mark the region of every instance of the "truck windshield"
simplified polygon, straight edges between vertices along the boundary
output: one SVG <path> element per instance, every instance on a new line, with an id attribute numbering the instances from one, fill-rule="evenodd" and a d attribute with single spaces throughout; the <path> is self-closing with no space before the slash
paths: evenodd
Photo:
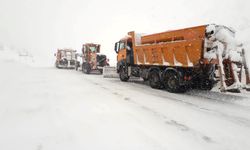
<path id="1" fill-rule="evenodd" d="M 69 61 L 70 60 L 72 59 L 72 52 L 68 52 L 70 51 L 66 52 L 66 57 Z"/>
<path id="2" fill-rule="evenodd" d="M 119 49 L 122 50 L 120 49 L 125 49 L 125 42 L 120 42 Z"/>
<path id="3" fill-rule="evenodd" d="M 72 53 L 70 52 L 66 52 L 66 56 L 71 56 Z"/>
<path id="4" fill-rule="evenodd" d="M 92 52 L 96 52 L 96 47 L 89 47 L 91 51 Z"/>

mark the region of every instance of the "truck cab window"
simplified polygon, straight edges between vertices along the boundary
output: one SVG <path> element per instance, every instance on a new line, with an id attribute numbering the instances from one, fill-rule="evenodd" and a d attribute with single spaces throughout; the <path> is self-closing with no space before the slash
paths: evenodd
<path id="1" fill-rule="evenodd" d="M 92 46 L 90 47 L 89 47 L 91 51 L 92 52 L 96 52 L 96 47 Z"/>
<path id="2" fill-rule="evenodd" d="M 125 43 L 124 42 L 120 42 L 119 46 L 119 50 L 124 49 L 125 49 Z"/>

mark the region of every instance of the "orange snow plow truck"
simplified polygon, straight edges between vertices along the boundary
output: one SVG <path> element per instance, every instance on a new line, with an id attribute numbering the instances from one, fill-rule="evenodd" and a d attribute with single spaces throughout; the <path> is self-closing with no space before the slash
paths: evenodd
<path id="1" fill-rule="evenodd" d="M 222 53 L 225 49 L 217 43 L 223 42 L 210 38 L 214 36 L 223 29 L 216 25 L 213 26 L 218 30 L 210 30 L 207 25 L 200 26 L 170 31 L 148 35 L 138 34 L 134 32 L 129 32 L 127 36 L 123 38 L 118 42 L 115 43 L 115 50 L 117 54 L 117 72 L 119 75 L 121 81 L 128 81 L 131 76 L 140 77 L 144 79 L 144 81 L 148 80 L 151 87 L 159 89 L 164 88 L 170 92 L 184 92 L 191 88 L 198 88 L 204 90 L 211 90 L 219 80 L 221 85 L 219 90 L 224 91 L 238 92 L 242 89 L 249 89 L 249 74 L 244 51 L 243 46 L 237 46 L 237 50 L 235 50 L 240 59 L 236 61 L 227 56 L 222 55 Z M 234 32 L 223 25 L 225 32 L 232 32 L 232 37 Z M 243 79 L 243 73 L 245 78 Z"/>
<path id="2" fill-rule="evenodd" d="M 83 73 L 88 74 L 92 71 L 96 70 L 100 72 L 102 75 L 103 71 L 103 67 L 108 66 L 109 66 L 108 60 L 106 55 L 102 54 L 100 54 L 100 46 L 102 45 L 91 43 L 85 43 L 87 44 L 83 44 L 82 51 L 82 69 Z"/>

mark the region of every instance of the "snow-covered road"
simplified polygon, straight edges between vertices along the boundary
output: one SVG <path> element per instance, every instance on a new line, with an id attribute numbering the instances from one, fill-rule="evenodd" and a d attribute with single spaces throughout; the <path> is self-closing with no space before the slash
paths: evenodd
<path id="1" fill-rule="evenodd" d="M 120 82 L 119 79 L 105 79 L 98 75 L 85 75 L 80 72 L 72 70 L 61 70 L 50 67 L 34 67 L 18 63 L 14 61 L 0 60 L 0 150 L 7 150 L 120 150 L 224 150 L 245 150 L 249 149 L 250 145 L 249 139 L 250 135 L 250 95 L 246 93 L 230 95 L 222 94 L 215 92 L 208 92 L 194 91 L 184 94 L 174 94 L 161 90 L 155 90 L 144 84 L 141 80 L 136 80 L 125 83 Z"/>

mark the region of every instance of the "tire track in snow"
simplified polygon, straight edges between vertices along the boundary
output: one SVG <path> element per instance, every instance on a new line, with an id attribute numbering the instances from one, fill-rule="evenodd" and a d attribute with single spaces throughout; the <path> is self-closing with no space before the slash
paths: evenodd
<path id="1" fill-rule="evenodd" d="M 169 126 L 172 126 L 176 128 L 181 131 L 186 132 L 189 134 L 193 135 L 193 136 L 197 137 L 197 136 L 203 140 L 208 143 L 216 143 L 211 137 L 207 136 L 196 130 L 189 127 L 188 126 L 177 121 L 169 118 L 161 113 L 158 112 L 148 107 L 142 105 L 131 99 L 132 98 L 125 97 L 124 100 L 134 104 L 135 105 L 148 112 L 149 112 L 155 116 L 162 119 L 165 124 Z"/>
<path id="2" fill-rule="evenodd" d="M 243 126 L 250 127 L 250 119 L 238 116 L 230 115 L 220 111 L 221 110 L 212 109 L 200 106 L 189 101 L 185 100 L 186 99 L 190 99 L 190 98 L 202 101 L 203 100 L 210 102 L 212 100 L 218 103 L 236 106 L 240 108 L 239 109 L 243 110 L 244 109 L 250 112 L 250 108 L 239 105 L 232 103 L 232 101 L 218 100 L 210 98 L 211 99 L 204 97 L 193 95 L 188 94 L 190 93 L 178 94 L 168 93 L 167 91 L 152 89 L 150 88 L 151 91 L 150 94 L 151 95 L 162 98 L 166 100 L 170 100 L 172 101 L 181 103 L 189 106 L 201 111 L 205 113 L 208 113 L 214 116 L 214 115 L 225 118 L 226 119 L 231 122 L 242 125 Z M 144 82 L 136 80 L 132 80 L 129 82 L 122 82 L 123 86 L 123 88 L 127 88 L 131 87 L 140 89 L 145 90 L 145 86 L 147 86 Z M 107 86 L 97 82 L 90 78 L 84 78 L 88 81 L 95 85 L 99 86 L 103 89 L 108 90 L 108 91 L 113 90 L 112 94 L 114 94 L 120 97 L 124 96 L 115 90 L 111 89 Z M 235 97 L 243 98 L 238 96 L 230 97 L 230 96 L 223 94 L 222 94 L 219 96 L 226 96 L 221 99 L 231 99 L 235 100 Z M 118 82 L 112 82 L 117 80 L 104 80 L 110 83 L 108 84 L 114 84 L 121 83 L 120 81 Z M 133 86 L 131 83 L 136 84 L 141 86 Z M 145 92 L 144 94 L 149 94 Z M 101 78 L 96 78 L 99 79 Z M 175 97 L 172 96 L 174 95 Z M 189 98 L 186 97 L 188 96 Z"/>
<path id="3" fill-rule="evenodd" d="M 239 105 L 232 102 L 233 101 L 238 101 L 236 100 L 238 97 L 238 100 L 242 100 L 247 97 L 245 97 L 232 95 L 228 95 L 219 93 L 215 96 L 215 99 L 211 98 L 210 97 L 206 95 L 202 96 L 198 96 L 201 94 L 195 94 L 193 95 L 189 93 L 176 94 L 165 92 L 169 94 L 171 94 L 170 95 L 162 94 L 163 90 L 158 90 L 152 89 L 152 91 L 150 94 L 155 96 L 163 98 L 167 100 L 171 100 L 177 102 L 184 103 L 182 104 L 188 105 L 195 108 L 205 112 L 226 118 L 228 120 L 237 124 L 239 123 L 244 126 L 249 127 L 250 127 L 250 119 L 249 119 L 242 117 L 231 115 L 229 115 L 220 111 L 215 109 L 211 109 L 203 107 L 202 107 L 184 99 L 190 99 L 190 98 L 194 99 L 195 98 L 200 100 L 201 101 L 203 100 L 211 102 L 210 100 L 212 100 L 215 102 L 223 104 L 232 105 L 235 107 L 240 107 L 236 109 L 250 111 L 250 108 L 246 106 Z M 140 80 L 139 83 L 141 85 L 145 85 Z M 178 97 L 178 98 L 170 96 L 171 95 L 179 96 Z M 134 83 L 138 83 L 138 81 L 132 81 L 133 84 Z M 137 86 L 136 88 L 142 88 Z M 189 98 L 185 97 L 187 96 L 191 97 Z M 127 82 L 130 83 L 132 83 L 131 82 Z"/>
<path id="4" fill-rule="evenodd" d="M 116 79 L 112 79 L 110 80 L 105 80 L 105 82 L 109 82 L 109 84 L 111 84 L 115 85 L 118 83 L 123 83 L 122 87 L 125 88 L 130 88 L 132 85 L 134 89 L 135 88 L 142 90 L 145 90 L 145 86 L 149 89 L 151 90 L 150 95 L 151 95 L 162 98 L 166 100 L 169 100 L 187 105 L 201 111 L 205 113 L 209 113 L 209 114 L 214 116 L 214 115 L 225 118 L 227 120 L 234 123 L 239 124 L 243 126 L 250 127 L 250 119 L 238 116 L 233 115 L 235 114 L 230 115 L 219 110 L 203 107 L 193 103 L 193 101 L 188 101 L 184 99 L 190 99 L 190 98 L 194 99 L 194 100 L 211 102 L 211 101 L 225 105 L 232 105 L 233 107 L 237 107 L 237 109 L 243 110 L 250 111 L 250 108 L 246 106 L 247 107 L 233 103 L 234 100 L 235 102 L 238 97 L 240 101 L 241 100 L 245 98 L 244 97 L 238 96 L 234 96 L 230 95 L 222 94 L 221 93 L 217 94 L 216 99 L 210 98 L 210 97 L 206 95 L 194 94 L 193 96 L 192 92 L 179 94 L 168 93 L 168 91 L 151 89 L 151 88 L 147 86 L 147 83 L 137 79 L 133 79 L 129 82 L 121 82 L 120 80 Z M 103 85 L 102 82 L 98 82 L 98 80 L 93 81 L 93 78 L 87 78 L 92 76 L 86 76 L 85 79 L 93 84 L 94 84 L 101 87 L 102 89 L 107 90 L 112 90 L 114 89 L 110 89 L 107 85 Z M 121 97 L 122 95 L 123 94 L 119 94 L 116 90 L 112 92 Z M 140 86 L 134 86 L 131 84 L 135 84 Z M 103 79 L 101 78 L 94 78 L 97 79 Z M 149 94 L 145 92 L 144 92 L 144 94 Z M 137 90 L 140 92 L 142 91 Z M 94 76 L 97 77 L 99 76 Z"/>
<path id="5" fill-rule="evenodd" d="M 154 115 L 154 116 L 162 119 L 164 124 L 174 127 L 183 132 L 188 132 L 186 133 L 190 134 L 195 137 L 198 137 L 204 141 L 208 143 L 216 143 L 211 137 L 207 136 L 200 132 L 187 126 L 187 125 L 181 123 L 175 120 L 169 118 L 161 113 L 158 112 L 148 107 L 142 105 L 138 103 L 129 97 L 127 97 L 124 95 L 116 91 L 105 86 L 94 81 L 88 80 L 90 82 L 97 86 L 98 86 L 117 97 L 121 98 L 121 96 L 123 100 L 133 104 L 134 105 L 146 111 L 147 112 L 149 112 Z"/>
<path id="6" fill-rule="evenodd" d="M 193 95 L 189 93 L 183 94 L 175 94 L 166 92 L 162 90 L 155 90 L 150 88 L 140 81 L 136 80 L 125 83 L 115 79 L 102 80 L 104 79 L 95 77 L 88 76 L 84 77 L 87 81 L 105 90 L 118 97 L 123 99 L 123 100 L 133 104 L 150 113 L 157 117 L 161 118 L 166 125 L 172 126 L 178 129 L 178 130 L 192 134 L 193 136 L 197 136 L 201 139 L 209 143 L 215 143 L 217 142 L 210 137 L 196 130 L 189 127 L 188 126 L 177 121 L 169 118 L 156 110 L 139 103 L 128 96 L 120 93 L 120 91 L 126 90 L 130 90 L 132 85 L 133 90 L 139 89 L 136 91 L 144 94 L 158 97 L 168 101 L 168 100 L 183 104 L 186 106 L 189 106 L 201 111 L 206 114 L 209 114 L 214 117 L 215 116 L 224 118 L 226 120 L 242 126 L 250 127 L 250 119 L 238 116 L 234 116 L 234 114 L 228 114 L 228 112 L 223 112 L 219 109 L 215 109 L 209 105 L 209 107 L 204 107 L 196 104 L 200 99 L 200 102 L 205 101 L 206 103 L 216 105 L 221 103 L 223 107 L 232 106 L 237 110 L 244 110 L 249 111 L 249 107 L 245 107 L 241 105 L 235 104 L 233 100 L 238 101 L 235 98 L 235 96 L 231 97 L 227 95 L 225 96 L 222 95 L 224 99 L 223 101 L 220 99 L 206 98 L 206 96 Z M 145 93 L 145 89 L 150 89 L 150 92 L 146 91 Z M 184 100 L 192 98 L 192 101 Z M 232 99 L 231 101 L 227 101 L 227 99 Z"/>

